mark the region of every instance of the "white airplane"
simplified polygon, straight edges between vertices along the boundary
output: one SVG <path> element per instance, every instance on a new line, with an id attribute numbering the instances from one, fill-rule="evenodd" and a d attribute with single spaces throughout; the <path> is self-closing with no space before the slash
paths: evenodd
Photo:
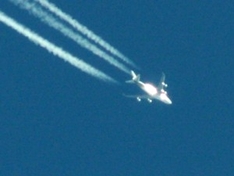
<path id="1" fill-rule="evenodd" d="M 131 71 L 132 79 L 125 82 L 128 83 L 133 83 L 140 87 L 146 94 L 147 95 L 125 95 L 126 97 L 135 98 L 139 101 L 141 101 L 141 99 L 146 99 L 151 103 L 153 99 L 156 99 L 166 104 L 172 104 L 172 102 L 167 95 L 167 93 L 164 89 L 164 87 L 167 87 L 167 85 L 165 82 L 165 76 L 164 72 L 163 74 L 158 87 L 153 86 L 153 85 L 148 83 L 144 83 L 140 81 L 140 77 L 139 73 L 137 76 L 134 72 L 135 71 Z"/>

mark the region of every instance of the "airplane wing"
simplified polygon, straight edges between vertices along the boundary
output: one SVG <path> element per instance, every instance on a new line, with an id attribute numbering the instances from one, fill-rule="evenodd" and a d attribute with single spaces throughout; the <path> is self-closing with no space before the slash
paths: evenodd
<path id="1" fill-rule="evenodd" d="M 166 88 L 167 86 L 167 84 L 165 82 L 165 75 L 163 72 L 162 75 L 159 85 L 158 84 L 158 88 L 161 92 L 165 86 Z"/>
<path id="2" fill-rule="evenodd" d="M 123 94 L 124 96 L 130 98 L 135 98 L 146 99 L 153 98 L 148 95 L 129 95 Z"/>
<path id="3" fill-rule="evenodd" d="M 143 99 L 147 99 L 147 100 L 150 104 L 152 101 L 152 97 L 148 95 L 128 95 L 122 94 L 126 97 L 131 98 L 136 98 L 138 102 L 139 100 L 139 102 Z"/>

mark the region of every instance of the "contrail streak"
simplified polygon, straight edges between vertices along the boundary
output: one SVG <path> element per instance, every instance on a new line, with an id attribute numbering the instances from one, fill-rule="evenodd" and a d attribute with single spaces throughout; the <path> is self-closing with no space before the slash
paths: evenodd
<path id="1" fill-rule="evenodd" d="M 61 19 L 65 21 L 75 28 L 77 30 L 87 37 L 95 42 L 101 46 L 114 55 L 118 57 L 124 61 L 132 66 L 137 67 L 133 62 L 121 53 L 116 49 L 109 44 L 100 37 L 95 34 L 85 26 L 81 24 L 76 20 L 72 18 L 72 17 L 61 10 L 53 4 L 49 2 L 46 0 L 35 0 L 38 2 L 44 7 L 48 9 L 48 10 L 52 12 L 56 15 Z"/>
<path id="2" fill-rule="evenodd" d="M 129 73 L 129 69 L 119 62 L 112 57 L 107 54 L 100 49 L 96 46 L 91 43 L 80 35 L 74 32 L 70 29 L 58 21 L 58 20 L 48 13 L 44 11 L 39 7 L 33 3 L 31 3 L 26 0 L 9 0 L 11 1 L 15 4 L 28 11 L 33 13 L 33 15 L 40 19 L 40 20 L 48 25 L 53 28 L 57 30 L 77 43 L 82 47 L 86 48 L 94 54 L 102 58 L 112 65 L 127 73 Z"/>
<path id="3" fill-rule="evenodd" d="M 118 83 L 118 82 L 104 73 L 98 70 L 81 60 L 76 57 L 65 51 L 61 48 L 50 42 L 21 24 L 17 22 L 13 19 L 9 17 L 2 12 L 0 10 L 0 21 L 2 22 L 9 27 L 13 29 L 27 38 L 32 42 L 40 46 L 45 49 L 49 52 L 56 56 L 57 56 L 65 61 L 69 62 L 72 65 L 76 67 L 82 71 L 92 76 L 107 82 Z"/>

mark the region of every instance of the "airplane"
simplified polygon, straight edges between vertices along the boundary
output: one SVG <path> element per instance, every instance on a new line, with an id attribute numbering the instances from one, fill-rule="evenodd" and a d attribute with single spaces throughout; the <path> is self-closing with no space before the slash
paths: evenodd
<path id="1" fill-rule="evenodd" d="M 140 74 L 136 75 L 134 71 L 131 70 L 132 79 L 131 80 L 127 80 L 126 83 L 133 83 L 135 84 L 143 90 L 146 94 L 144 95 L 123 95 L 130 98 L 136 98 L 140 103 L 141 99 L 147 99 L 150 104 L 154 98 L 166 104 L 172 104 L 172 102 L 168 96 L 166 90 L 165 92 L 164 87 L 167 87 L 167 85 L 165 82 L 165 74 L 163 73 L 159 84 L 158 87 L 153 86 L 153 85 L 148 83 L 144 83 L 141 81 L 140 80 Z"/>

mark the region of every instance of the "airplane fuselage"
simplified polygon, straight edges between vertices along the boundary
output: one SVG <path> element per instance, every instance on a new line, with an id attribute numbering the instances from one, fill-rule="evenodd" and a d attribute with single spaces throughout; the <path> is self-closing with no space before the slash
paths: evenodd
<path id="1" fill-rule="evenodd" d="M 158 88 L 153 85 L 148 83 L 144 83 L 141 81 L 140 80 L 140 75 L 136 75 L 132 70 L 131 72 L 132 78 L 131 80 L 127 80 L 126 83 L 134 83 L 143 90 L 146 94 L 146 95 L 133 96 L 136 97 L 138 101 L 141 101 L 142 98 L 146 99 L 150 102 L 152 102 L 152 99 L 156 99 L 164 103 L 168 104 L 172 104 L 172 102 L 167 95 L 167 92 L 162 88 L 167 87 L 167 84 L 165 82 L 165 76 L 164 72 L 159 85 Z M 132 96 L 127 96 L 130 97 L 134 97 Z"/>
<path id="2" fill-rule="evenodd" d="M 163 102 L 167 104 L 172 104 L 172 102 L 167 95 L 168 94 L 164 91 L 158 91 L 156 87 L 151 84 L 148 83 L 144 83 L 140 81 L 136 81 L 135 83 L 145 92 L 151 97 L 148 99 L 156 99 Z"/>

